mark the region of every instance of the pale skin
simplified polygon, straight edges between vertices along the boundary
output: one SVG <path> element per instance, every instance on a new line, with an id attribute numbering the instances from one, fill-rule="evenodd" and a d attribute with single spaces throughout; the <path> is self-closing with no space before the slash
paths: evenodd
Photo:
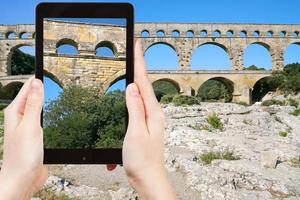
<path id="1" fill-rule="evenodd" d="M 160 106 L 155 97 L 152 86 L 148 78 L 142 51 L 140 41 L 135 42 L 135 59 L 134 82 L 127 87 L 126 92 L 126 103 L 129 114 L 129 122 L 123 146 L 123 165 L 126 172 L 129 183 L 138 193 L 141 199 L 176 199 L 176 196 L 168 181 L 166 170 L 164 166 L 164 117 Z M 15 99 L 4 111 L 4 147 L 3 162 L 0 174 L 0 193 L 1 199 L 10 200 L 25 200 L 29 199 L 38 191 L 42 188 L 48 177 L 48 167 L 43 164 L 43 131 L 40 125 L 40 118 L 43 102 L 44 91 L 42 81 L 31 77 L 24 85 Z M 117 165 L 107 165 L 107 170 L 113 170 Z"/>

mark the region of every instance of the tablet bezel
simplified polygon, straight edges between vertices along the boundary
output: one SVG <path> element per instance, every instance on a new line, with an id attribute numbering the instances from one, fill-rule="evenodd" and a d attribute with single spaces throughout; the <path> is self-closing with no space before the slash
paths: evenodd
<path id="1" fill-rule="evenodd" d="M 43 81 L 43 50 L 43 19 L 46 18 L 126 18 L 127 23 L 126 24 L 126 86 L 133 82 L 134 58 L 133 48 L 134 44 L 134 9 L 132 5 L 128 3 L 39 3 L 36 8 L 36 35 L 35 39 L 36 45 L 36 66 L 35 77 Z M 94 149 L 48 149 L 44 148 L 44 164 L 122 164 L 122 148 L 114 148 L 106 149 L 108 148 Z M 126 109 L 127 114 L 126 117 L 126 128 L 127 130 L 128 114 Z M 43 121 L 43 116 L 41 113 L 41 126 Z"/>

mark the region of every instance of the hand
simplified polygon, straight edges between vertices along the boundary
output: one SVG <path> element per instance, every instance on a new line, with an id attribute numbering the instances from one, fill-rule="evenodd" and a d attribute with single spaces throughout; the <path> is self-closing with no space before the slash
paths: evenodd
<path id="1" fill-rule="evenodd" d="M 3 163 L 0 174 L 0 193 L 1 199 L 29 199 L 39 190 L 40 190 L 47 179 L 48 175 L 48 168 L 43 165 L 43 131 L 40 125 L 40 118 L 43 102 L 43 85 L 41 81 L 37 79 L 32 78 L 27 80 L 17 96 L 8 107 L 4 110 L 4 146 Z"/>
<path id="2" fill-rule="evenodd" d="M 132 186 L 139 194 L 142 199 L 176 199 L 176 196 L 171 187 L 167 179 L 166 171 L 164 165 L 164 131 L 165 127 L 164 120 L 164 116 L 161 108 L 156 98 L 151 84 L 148 78 L 145 65 L 140 41 L 137 41 L 135 45 L 135 58 L 134 83 L 127 86 L 126 93 L 126 102 L 129 114 L 129 123 L 123 146 L 123 163 L 129 182 Z"/>

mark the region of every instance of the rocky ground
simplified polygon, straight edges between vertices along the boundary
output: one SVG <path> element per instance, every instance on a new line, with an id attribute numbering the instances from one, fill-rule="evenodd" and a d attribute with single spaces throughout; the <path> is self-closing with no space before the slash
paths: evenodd
<path id="1" fill-rule="evenodd" d="M 171 104 L 163 106 L 167 124 L 165 138 L 166 152 L 165 150 L 166 164 L 169 174 L 169 178 L 180 199 L 228 199 L 232 200 L 237 199 L 249 200 L 262 199 L 280 199 L 293 200 L 300 199 L 300 116 L 295 116 L 290 114 L 295 108 L 291 106 L 271 106 L 267 107 L 259 105 L 246 106 L 230 103 L 201 103 L 201 105 L 193 106 L 182 106 L 176 107 Z M 136 199 L 136 194 L 127 183 L 124 171 L 120 166 L 114 172 L 107 172 L 105 166 L 97 165 L 68 165 L 64 166 L 51 166 L 51 174 L 45 187 L 57 193 L 63 193 L 71 198 L 84 199 L 125 199 Z M 235 160 L 225 160 L 217 159 L 206 165 L 200 156 L 209 152 L 218 153 L 230 152 L 234 156 Z M 217 114 L 224 126 L 223 130 L 212 128 L 207 121 L 207 116 L 213 112 Z M 280 133 L 284 132 L 288 135 L 285 137 Z"/>

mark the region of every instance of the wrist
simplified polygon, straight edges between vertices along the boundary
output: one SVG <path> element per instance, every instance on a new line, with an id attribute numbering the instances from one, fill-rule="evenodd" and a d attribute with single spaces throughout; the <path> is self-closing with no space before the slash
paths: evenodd
<path id="1" fill-rule="evenodd" d="M 141 198 L 142 199 L 176 199 L 176 196 L 168 180 L 166 171 L 164 167 L 157 169 L 146 169 L 142 171 L 143 175 L 139 176 L 131 177 L 128 178 L 129 182 L 132 186 L 137 192 Z"/>

